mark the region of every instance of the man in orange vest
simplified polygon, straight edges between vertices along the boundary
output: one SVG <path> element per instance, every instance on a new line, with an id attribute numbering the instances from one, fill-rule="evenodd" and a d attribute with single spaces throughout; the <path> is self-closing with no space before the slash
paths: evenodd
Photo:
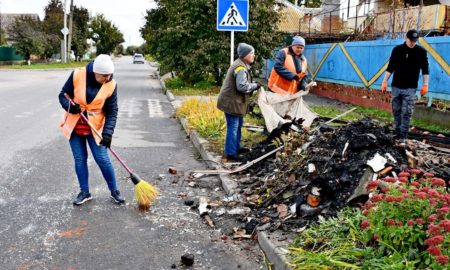
<path id="1" fill-rule="evenodd" d="M 117 94 L 117 86 L 115 80 L 113 79 L 114 67 L 113 63 L 109 55 L 100 54 L 95 60 L 90 62 L 85 68 L 76 69 L 70 76 L 63 87 L 59 95 L 59 100 L 62 107 L 66 111 L 60 126 L 63 133 L 69 140 L 75 163 L 75 169 L 80 188 L 80 192 L 73 202 L 76 205 L 80 205 L 92 199 L 92 197 L 89 191 L 87 156 L 88 158 L 87 145 L 88 145 L 96 162 L 99 167 L 111 193 L 111 198 L 118 204 L 125 202 L 116 185 L 116 179 L 113 167 L 108 155 L 107 150 L 110 146 L 116 123 L 118 111 Z M 98 138 L 87 124 L 80 118 L 80 113 L 83 113 L 96 130 L 102 134 L 102 139 Z M 66 93 L 76 104 L 72 106 L 65 96 Z"/>
<path id="2" fill-rule="evenodd" d="M 268 85 L 269 89 L 274 92 L 280 94 L 294 94 L 300 90 L 304 90 L 306 85 L 306 77 L 307 63 L 306 59 L 303 55 L 303 51 L 305 47 L 305 40 L 299 36 L 295 36 L 292 41 L 291 46 L 282 49 L 276 54 L 274 67 L 270 75 Z"/>

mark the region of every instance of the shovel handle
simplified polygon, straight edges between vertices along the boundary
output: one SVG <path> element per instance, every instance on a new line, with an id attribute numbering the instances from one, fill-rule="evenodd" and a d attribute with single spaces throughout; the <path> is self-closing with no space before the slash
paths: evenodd
<path id="1" fill-rule="evenodd" d="M 109 149 L 110 151 L 114 156 L 125 169 L 128 173 L 132 174 L 132 171 L 119 156 L 110 146 Z M 80 113 L 81 118 L 85 121 L 97 136 L 102 140 L 103 140 L 103 137 L 89 121 L 87 117 L 82 113 Z M 72 106 L 76 104 L 75 103 L 66 92 L 64 95 L 69 101 Z"/>

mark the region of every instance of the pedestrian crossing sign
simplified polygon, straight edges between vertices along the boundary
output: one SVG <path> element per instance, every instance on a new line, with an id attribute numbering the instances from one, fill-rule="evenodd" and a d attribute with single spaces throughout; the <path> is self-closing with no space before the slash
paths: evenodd
<path id="1" fill-rule="evenodd" d="M 249 0 L 217 0 L 217 31 L 248 31 L 249 4 Z"/>

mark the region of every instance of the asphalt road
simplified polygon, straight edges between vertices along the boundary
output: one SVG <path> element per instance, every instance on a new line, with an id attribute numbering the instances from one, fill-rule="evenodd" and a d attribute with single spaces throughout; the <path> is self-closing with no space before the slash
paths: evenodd
<path id="1" fill-rule="evenodd" d="M 119 206 L 112 203 L 107 187 L 94 160 L 89 159 L 91 193 L 95 199 L 79 207 L 72 205 L 72 200 L 79 192 L 69 145 L 58 129 L 58 123 L 63 113 L 56 97 L 71 71 L 0 71 L 0 261 L 0 269 L 172 269 L 172 264 L 178 269 L 186 269 L 179 264 L 181 255 L 187 252 L 195 255 L 194 269 L 262 269 L 261 254 L 253 247 L 254 243 L 236 243 L 220 240 L 215 232 L 207 226 L 197 212 L 184 205 L 182 193 L 192 197 L 201 195 L 223 197 L 216 179 L 203 180 L 203 188 L 190 188 L 180 179 L 167 173 L 168 166 L 176 166 L 179 172 L 192 168 L 204 168 L 203 164 L 197 161 L 195 151 L 176 119 L 172 118 L 173 109 L 165 96 L 161 94 L 159 82 L 152 75 L 156 70 L 149 65 L 133 65 L 131 57 L 124 57 L 115 61 L 116 67 L 115 78 L 118 82 L 120 114 L 113 140 L 113 147 L 140 176 L 159 187 L 163 193 L 149 213 L 137 212 L 133 198 L 133 186 L 118 163 L 114 161 L 119 188 L 127 199 L 127 204 Z"/>

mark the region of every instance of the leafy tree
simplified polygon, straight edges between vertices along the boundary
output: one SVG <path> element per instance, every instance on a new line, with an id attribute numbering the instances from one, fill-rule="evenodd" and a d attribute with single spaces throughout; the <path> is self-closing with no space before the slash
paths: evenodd
<path id="1" fill-rule="evenodd" d="M 91 26 L 92 30 L 91 37 L 95 44 L 97 48 L 97 54 L 109 54 L 113 52 L 120 43 L 124 42 L 123 34 L 120 31 L 114 24 L 106 19 L 104 15 L 100 14 L 93 18 L 91 22 Z"/>
<path id="2" fill-rule="evenodd" d="M 64 26 L 64 14 L 63 5 L 60 0 L 49 0 L 49 2 L 44 9 L 45 15 L 43 22 L 43 29 L 46 34 L 46 38 L 47 40 L 45 50 L 45 56 L 49 57 L 60 52 L 62 35 L 61 30 Z"/>
<path id="3" fill-rule="evenodd" d="M 126 53 L 129 55 L 133 55 L 135 53 L 141 53 L 138 46 L 131 45 L 126 48 Z"/>
<path id="4" fill-rule="evenodd" d="M 299 1 L 293 0 L 287 0 L 290 2 L 294 4 L 297 2 L 297 5 L 304 7 L 315 8 L 317 8 L 321 6 L 322 2 L 322 0 L 297 0 Z"/>
<path id="5" fill-rule="evenodd" d="M 21 16 L 16 18 L 10 27 L 9 38 L 14 41 L 13 46 L 19 54 L 23 55 L 26 59 L 30 59 L 31 54 L 40 56 L 45 53 L 45 49 L 47 45 L 45 33 L 42 32 L 40 22 L 30 16 Z"/>
<path id="6" fill-rule="evenodd" d="M 220 77 L 225 73 L 229 65 L 230 32 L 216 31 L 216 0 L 187 0 L 183 1 L 157 0 L 158 8 L 147 11 L 145 27 L 141 28 L 141 33 L 146 42 L 151 54 L 162 64 L 173 70 L 177 70 L 179 75 L 189 82 L 196 82 L 214 75 L 217 83 L 221 81 Z M 259 61 L 270 56 L 273 48 L 280 44 L 282 37 L 281 33 L 274 31 L 273 27 L 280 19 L 277 15 L 276 9 L 279 5 L 276 0 L 260 0 L 251 2 L 248 32 L 235 32 L 236 43 L 245 42 L 254 45 Z"/>
<path id="7" fill-rule="evenodd" d="M 81 57 L 87 52 L 88 46 L 87 41 L 86 41 L 89 37 L 89 21 L 90 19 L 89 12 L 86 8 L 74 6 L 73 9 L 73 20 L 72 33 L 73 31 L 72 40 L 72 44 L 71 48 L 74 52 L 76 57 Z"/>

